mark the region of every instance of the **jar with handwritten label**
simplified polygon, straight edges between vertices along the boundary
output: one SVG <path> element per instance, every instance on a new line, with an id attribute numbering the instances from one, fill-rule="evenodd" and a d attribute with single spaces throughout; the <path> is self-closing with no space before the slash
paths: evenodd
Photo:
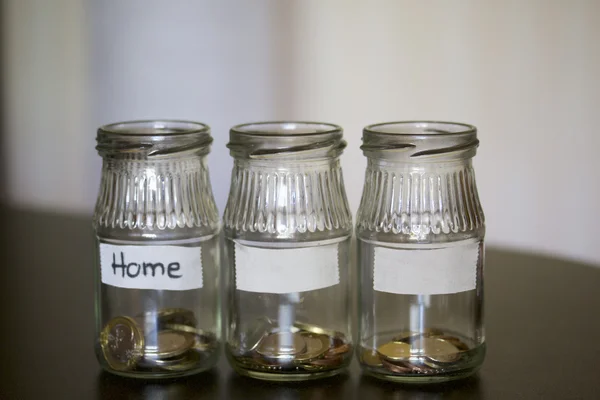
<path id="1" fill-rule="evenodd" d="M 266 380 L 306 380 L 334 375 L 345 369 L 351 360 L 352 341 L 350 336 L 348 262 L 352 222 L 344 187 L 339 158 L 346 145 L 342 138 L 342 129 L 335 125 L 320 123 L 288 122 L 267 122 L 235 126 L 231 129 L 229 147 L 234 160 L 230 193 L 224 216 L 226 242 L 231 265 L 228 283 L 226 356 L 239 374 Z"/>
<path id="2" fill-rule="evenodd" d="M 200 123 L 181 121 L 136 121 L 112 124 L 98 128 L 97 149 L 103 160 L 101 182 L 93 220 L 96 239 L 96 355 L 103 368 L 113 373 L 130 377 L 157 378 L 183 376 L 206 370 L 215 364 L 218 356 L 220 323 L 219 309 L 220 220 L 213 196 L 206 160 L 212 140 L 208 126 Z"/>
<path id="3" fill-rule="evenodd" d="M 403 382 L 437 382 L 465 377 L 475 372 L 482 364 L 485 354 L 485 339 L 483 323 L 484 217 L 476 186 L 472 160 L 478 146 L 476 128 L 465 124 L 423 121 L 376 124 L 364 128 L 362 149 L 368 160 L 362 199 L 357 217 L 357 231 L 360 276 L 359 301 L 360 312 L 358 358 L 365 373 L 388 380 Z"/>

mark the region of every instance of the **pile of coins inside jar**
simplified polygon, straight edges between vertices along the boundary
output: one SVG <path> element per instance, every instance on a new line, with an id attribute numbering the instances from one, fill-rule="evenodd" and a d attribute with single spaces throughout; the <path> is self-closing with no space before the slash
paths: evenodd
<path id="1" fill-rule="evenodd" d="M 101 334 L 101 345 L 103 354 L 110 367 L 117 371 L 138 371 L 143 372 L 170 371 L 174 372 L 191 370 L 198 367 L 218 349 L 216 335 L 196 329 L 196 321 L 192 311 L 184 309 L 163 309 L 152 312 L 147 312 L 136 317 L 120 316 L 111 319 L 105 326 Z"/>
<path id="2" fill-rule="evenodd" d="M 436 329 L 429 329 L 422 332 L 406 332 L 396 335 L 389 341 L 380 345 L 375 349 L 361 349 L 360 360 L 365 366 L 375 369 L 382 369 L 388 374 L 436 374 L 448 372 L 463 362 L 469 348 L 462 340 L 455 336 Z"/>
<path id="3" fill-rule="evenodd" d="M 284 373 L 313 372 L 325 371 L 338 368 L 349 362 L 353 348 L 342 333 L 299 322 L 294 323 L 290 329 L 284 330 L 278 329 L 277 324 L 266 318 L 261 318 L 244 340 L 247 350 L 238 356 L 234 356 L 235 361 L 245 368 L 259 371 Z"/>

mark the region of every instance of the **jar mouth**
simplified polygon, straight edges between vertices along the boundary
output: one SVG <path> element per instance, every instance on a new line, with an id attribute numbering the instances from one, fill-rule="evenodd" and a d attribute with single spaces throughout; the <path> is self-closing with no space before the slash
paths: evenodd
<path id="1" fill-rule="evenodd" d="M 361 148 L 367 157 L 410 162 L 463 160 L 473 157 L 479 144 L 477 137 L 477 128 L 472 125 L 462 123 L 435 121 L 401 121 L 395 122 L 380 123 L 366 126 L 363 131 L 363 144 Z"/>
<path id="2" fill-rule="evenodd" d="M 139 120 L 135 121 L 126 121 L 108 124 L 101 126 L 98 130 L 98 134 L 102 134 L 109 135 L 113 134 L 117 135 L 140 136 L 169 136 L 204 133 L 210 133 L 210 129 L 208 125 L 197 122 L 181 120 Z"/>
<path id="3" fill-rule="evenodd" d="M 261 122 L 240 124 L 231 128 L 231 133 L 258 136 L 265 136 L 269 137 L 278 136 L 283 136 L 285 137 L 292 136 L 296 137 L 301 136 L 309 136 L 326 134 L 330 134 L 338 132 L 342 132 L 342 128 L 338 125 L 326 123 L 298 121 L 270 121 L 268 122 Z"/>
<path id="4" fill-rule="evenodd" d="M 209 126 L 202 123 L 190 121 L 161 119 L 162 120 L 144 120 L 119 122 L 105 125 L 100 127 L 97 132 L 97 144 L 96 148 L 99 154 L 104 157 L 129 158 L 145 158 L 150 159 L 175 156 L 198 155 L 204 155 L 208 153 L 212 139 Z"/>
<path id="5" fill-rule="evenodd" d="M 424 135 L 450 135 L 476 133 L 477 130 L 475 126 L 462 123 L 438 121 L 400 121 L 396 122 L 388 122 L 369 125 L 364 128 L 364 133 L 368 133 L 405 136 Z"/>
<path id="6" fill-rule="evenodd" d="M 235 125 L 230 131 L 230 140 L 227 146 L 230 150 L 231 155 L 236 158 L 259 159 L 309 160 L 330 158 L 339 156 L 347 143 L 342 139 L 343 131 L 341 127 L 334 124 L 318 122 L 290 121 L 268 121 Z"/>

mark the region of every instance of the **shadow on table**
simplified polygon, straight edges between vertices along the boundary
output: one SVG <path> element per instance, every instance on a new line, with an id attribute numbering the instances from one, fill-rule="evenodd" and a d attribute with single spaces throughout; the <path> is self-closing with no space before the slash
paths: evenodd
<path id="1" fill-rule="evenodd" d="M 479 376 L 475 375 L 465 379 L 450 382 L 430 384 L 399 384 L 380 380 L 366 375 L 362 375 L 359 380 L 356 396 L 357 399 L 396 399 L 419 400 L 450 399 L 478 399 L 483 397 L 480 382 Z"/>
<path id="2" fill-rule="evenodd" d="M 250 399 L 273 400 L 284 400 L 309 399 L 322 400 L 336 398 L 342 398 L 351 399 L 355 398 L 353 391 L 350 384 L 350 375 L 346 373 L 328 378 L 313 381 L 293 382 L 273 382 L 261 381 L 246 377 L 241 376 L 231 371 L 227 383 L 227 394 L 224 398 L 231 399 Z"/>
<path id="3" fill-rule="evenodd" d="M 199 374 L 183 378 L 162 380 L 148 380 L 118 377 L 104 371 L 97 375 L 97 399 L 130 399 L 151 400 L 174 399 L 217 399 L 222 397 L 219 394 L 219 374 L 215 369 Z"/>

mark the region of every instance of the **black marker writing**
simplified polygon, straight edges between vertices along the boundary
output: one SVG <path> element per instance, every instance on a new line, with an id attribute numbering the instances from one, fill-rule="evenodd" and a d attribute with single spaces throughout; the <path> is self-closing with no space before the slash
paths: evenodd
<path id="1" fill-rule="evenodd" d="M 113 261 L 112 266 L 114 275 L 118 275 L 117 270 L 120 270 L 120 274 L 123 279 L 126 275 L 130 278 L 135 278 L 140 275 L 145 276 L 150 276 L 155 277 L 160 270 L 159 276 L 164 276 L 166 271 L 167 277 L 174 279 L 178 279 L 182 277 L 182 274 L 177 275 L 174 273 L 180 271 L 180 262 L 172 262 L 167 265 L 166 270 L 163 263 L 142 262 L 138 264 L 134 262 L 128 263 L 125 262 L 125 256 L 123 252 L 120 252 L 121 257 L 120 264 L 117 263 L 116 254 L 113 252 Z"/>

